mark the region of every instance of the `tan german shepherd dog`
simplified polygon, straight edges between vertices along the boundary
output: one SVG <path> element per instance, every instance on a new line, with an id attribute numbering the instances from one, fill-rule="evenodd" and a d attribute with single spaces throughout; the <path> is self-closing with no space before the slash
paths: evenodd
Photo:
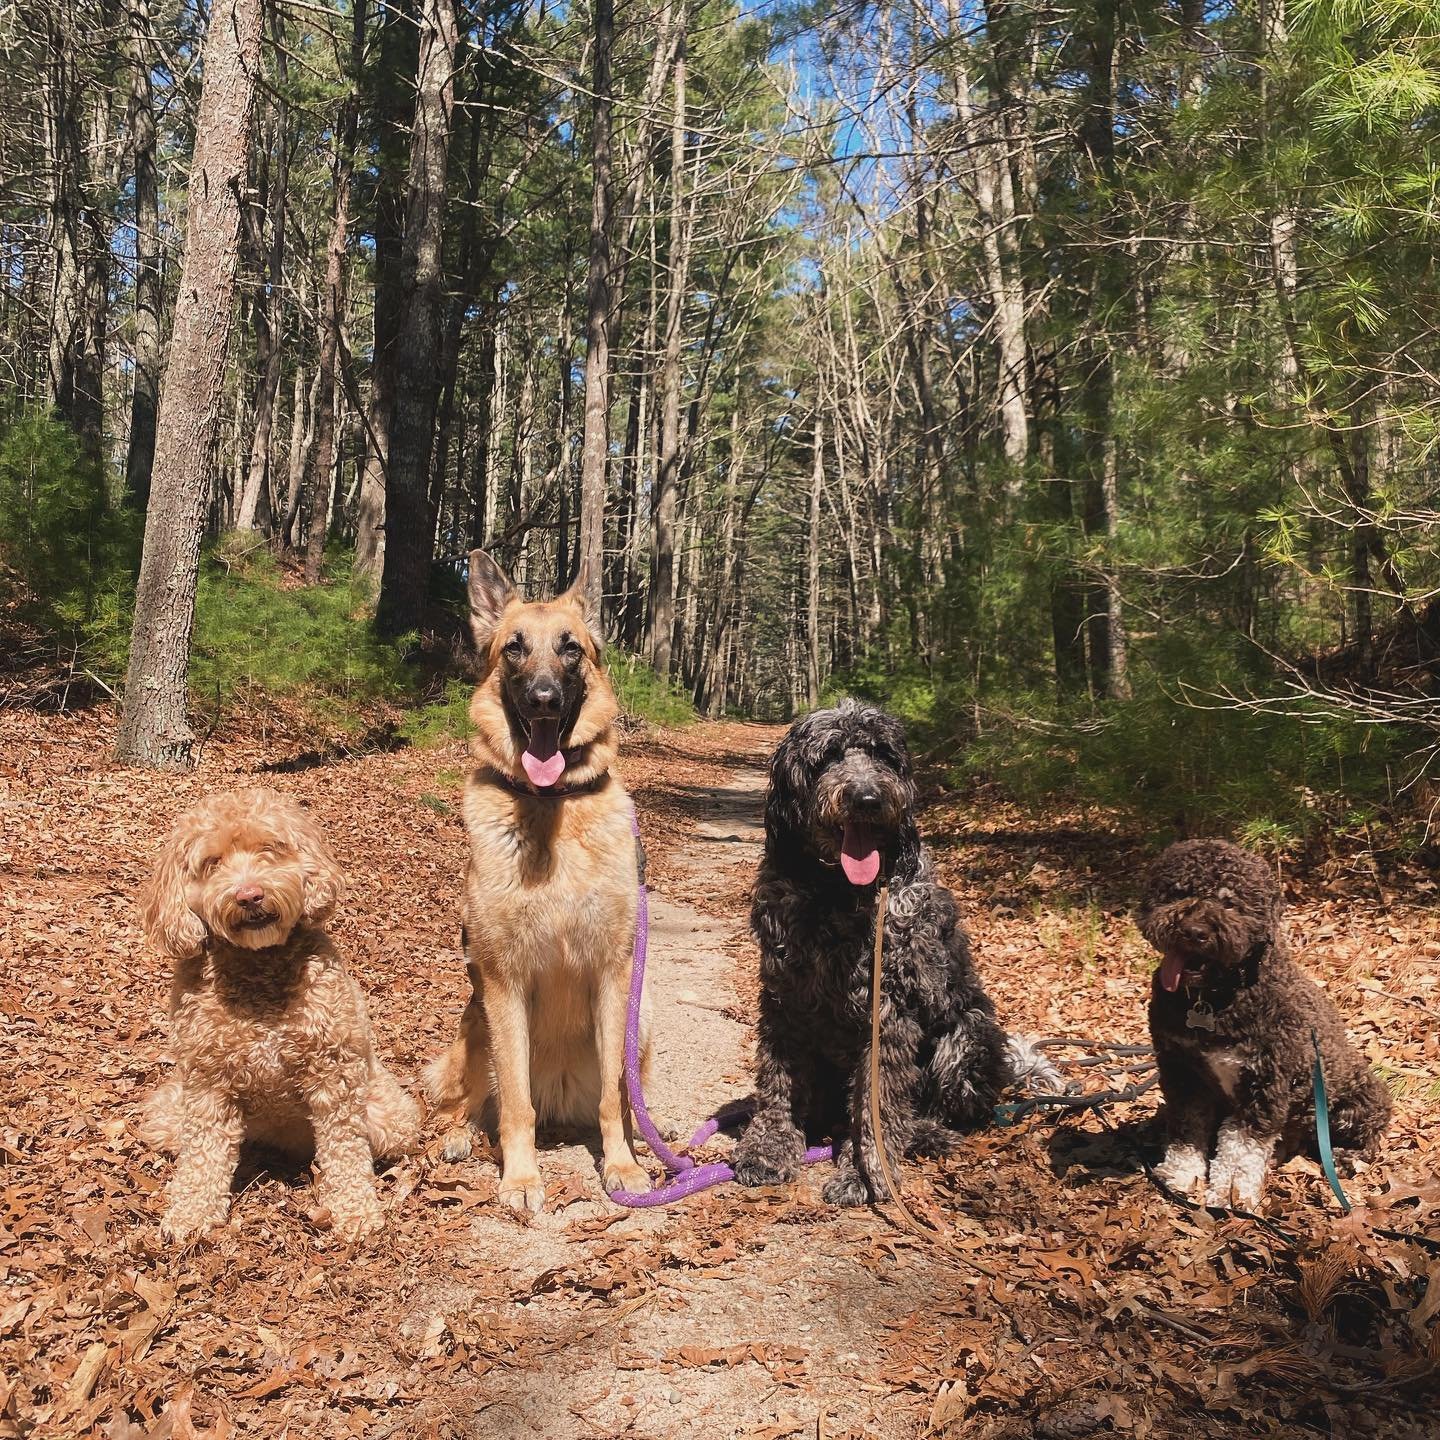
<path id="1" fill-rule="evenodd" d="M 588 1125 L 598 1112 L 606 1190 L 647 1191 L 650 1182 L 631 1149 L 629 1111 L 622 1098 L 623 1041 L 636 916 L 638 876 L 628 794 L 614 772 L 618 706 L 581 599 L 581 584 L 545 603 L 525 603 L 495 561 L 479 549 L 469 555 L 469 614 L 484 673 L 470 705 L 473 767 L 463 797 L 470 852 L 462 909 L 471 991 L 455 1043 L 427 1067 L 424 1084 L 433 1103 L 455 1111 L 458 1124 L 443 1141 L 446 1159 L 465 1159 L 491 1094 L 496 1097 L 502 1165 L 499 1197 L 515 1209 L 541 1210 L 544 1196 L 535 1147 L 536 1120 Z M 641 1025 L 642 1065 L 649 1057 L 647 1014 Z"/>

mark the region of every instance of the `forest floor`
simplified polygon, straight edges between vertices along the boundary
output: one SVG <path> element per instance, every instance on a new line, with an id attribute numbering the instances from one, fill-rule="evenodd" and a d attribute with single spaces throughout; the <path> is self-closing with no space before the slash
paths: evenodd
<path id="1" fill-rule="evenodd" d="M 156 1226 L 169 1165 L 135 1138 L 137 1103 L 166 1070 L 165 974 L 140 943 L 134 899 L 157 839 L 177 811 L 210 787 L 267 782 L 300 794 L 324 821 L 352 887 L 332 932 L 368 995 L 382 1051 L 407 1084 L 453 1033 L 466 991 L 455 910 L 465 845 L 457 807 L 464 748 L 304 754 L 275 733 L 212 738 L 196 774 L 178 779 L 118 769 L 108 759 L 115 719 L 102 710 L 61 717 L 0 712 L 0 1436 L 205 1436 L 906 1437 L 1235 1436 L 1431 1436 L 1440 1344 L 1440 1257 L 1381 1228 L 1440 1239 L 1439 932 L 1433 875 L 1375 873 L 1357 856 L 1290 879 L 1292 936 L 1400 1097 L 1386 1160 L 1349 1183 L 1366 1208 L 1345 1220 L 1315 1167 L 1297 1160 L 1272 1180 L 1263 1221 L 1214 1215 L 1169 1201 L 1146 1177 L 1154 1092 L 1095 1118 L 1032 1117 L 972 1138 L 951 1160 L 906 1166 L 909 1205 L 950 1237 L 944 1248 L 908 1234 L 876 1209 L 839 1213 L 819 1203 L 820 1175 L 774 1193 L 726 1187 L 669 1208 L 626 1213 L 603 1199 L 590 1148 L 561 1135 L 542 1147 L 546 1212 L 526 1220 L 497 1205 L 493 1164 L 440 1160 L 432 1118 L 425 1153 L 391 1167 L 381 1180 L 390 1226 L 350 1247 L 311 1223 L 308 1176 L 249 1176 L 226 1229 L 182 1251 L 161 1243 Z M 624 761 L 651 857 L 656 1058 L 651 1110 L 683 1132 L 747 1086 L 756 958 L 743 921 L 758 844 L 763 763 L 778 730 L 717 723 L 629 738 Z M 963 903 L 983 974 L 1008 1025 L 1033 1033 L 1141 1042 L 1149 959 L 1126 914 L 1150 837 L 1101 814 L 1026 814 L 1001 804 L 932 795 L 922 826 Z"/>

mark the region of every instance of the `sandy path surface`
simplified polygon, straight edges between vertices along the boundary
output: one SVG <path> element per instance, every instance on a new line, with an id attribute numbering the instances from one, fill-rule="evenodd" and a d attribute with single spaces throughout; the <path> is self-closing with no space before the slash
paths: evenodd
<path id="1" fill-rule="evenodd" d="M 608 1322 L 579 1345 L 559 1347 L 533 1367 L 492 1376 L 484 1395 L 485 1420 L 474 1433 L 505 1437 L 539 1434 L 744 1436 L 758 1434 L 910 1434 L 910 1427 L 879 1424 L 855 1379 L 878 1319 L 902 1320 L 910 1304 L 895 1286 L 847 1254 L 821 1254 L 801 1229 L 791 1227 L 777 1242 L 743 1247 L 729 1262 L 694 1272 L 664 1262 L 669 1245 L 684 1245 L 693 1210 L 756 1206 L 753 1196 L 731 1185 L 706 1197 L 620 1215 L 602 1199 L 582 1199 L 520 1227 L 494 1207 L 474 1219 L 467 1241 L 450 1249 L 458 1266 L 499 1269 L 519 1292 L 556 1267 L 582 1271 L 587 1260 L 620 1244 L 660 1259 L 649 1292 L 621 1322 Z M 648 1102 L 658 1125 L 683 1137 L 724 1102 L 748 1093 L 750 1044 L 731 954 L 744 940 L 744 920 L 707 914 L 682 897 L 750 881 L 762 839 L 763 771 L 741 768 L 726 785 L 689 787 L 696 815 L 692 839 L 670 852 L 661 891 L 652 896 L 647 978 L 655 1006 L 655 1058 Z M 540 1155 L 548 1189 L 564 1195 L 597 1190 L 593 1146 L 552 1137 Z M 423 1334 L 463 1298 L 444 1285 L 437 1293 L 416 1292 L 411 1327 Z M 561 1291 L 540 1291 L 528 1306 L 541 1329 L 574 1325 L 569 1298 Z M 813 1186 L 806 1185 L 804 1205 L 814 1201 Z M 493 1184 L 494 1166 L 481 1172 Z"/>

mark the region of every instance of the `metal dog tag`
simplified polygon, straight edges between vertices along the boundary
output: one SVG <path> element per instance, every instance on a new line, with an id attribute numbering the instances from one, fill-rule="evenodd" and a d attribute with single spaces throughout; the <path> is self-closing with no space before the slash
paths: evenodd
<path id="1" fill-rule="evenodd" d="M 1212 1009 L 1206 1002 L 1201 1001 L 1191 1006 L 1187 1013 L 1185 1021 L 1187 1028 L 1202 1029 L 1212 1032 L 1216 1030 L 1217 1023 Z"/>

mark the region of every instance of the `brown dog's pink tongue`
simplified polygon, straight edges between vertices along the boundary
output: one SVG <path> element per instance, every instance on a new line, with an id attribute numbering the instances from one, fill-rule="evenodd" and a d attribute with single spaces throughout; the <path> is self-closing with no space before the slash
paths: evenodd
<path id="1" fill-rule="evenodd" d="M 565 756 L 559 747 L 559 718 L 539 718 L 531 722 L 528 745 L 521 757 L 521 763 L 528 777 L 537 788 L 547 788 L 554 785 L 566 768 Z"/>
<path id="2" fill-rule="evenodd" d="M 1182 981 L 1186 967 L 1186 961 L 1183 955 L 1167 953 L 1163 956 L 1160 971 L 1160 978 L 1162 986 L 1166 991 L 1173 992 L 1178 989 Z"/>
<path id="3" fill-rule="evenodd" d="M 854 885 L 861 886 L 873 883 L 880 871 L 880 854 L 870 832 L 864 828 L 847 823 L 843 831 L 840 859 L 841 866 L 848 880 Z"/>

